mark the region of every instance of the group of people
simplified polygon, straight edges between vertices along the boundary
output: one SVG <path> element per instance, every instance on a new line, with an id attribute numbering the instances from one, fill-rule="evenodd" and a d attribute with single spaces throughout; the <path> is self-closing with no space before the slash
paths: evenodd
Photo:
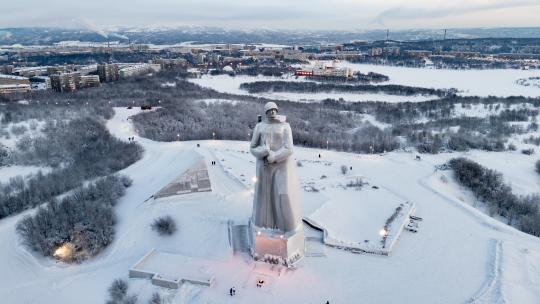
<path id="1" fill-rule="evenodd" d="M 216 165 L 216 161 L 211 161 L 211 165 Z"/>
<path id="2" fill-rule="evenodd" d="M 230 296 L 234 296 L 236 294 L 236 290 L 234 286 L 232 287 L 231 287 L 229 291 L 230 295 Z"/>
<path id="3" fill-rule="evenodd" d="M 135 137 L 128 137 L 128 141 L 134 141 L 135 139 Z"/>

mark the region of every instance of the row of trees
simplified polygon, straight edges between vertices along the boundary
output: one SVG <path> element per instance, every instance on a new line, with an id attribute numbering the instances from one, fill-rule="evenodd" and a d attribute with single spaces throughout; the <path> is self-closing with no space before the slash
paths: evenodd
<path id="1" fill-rule="evenodd" d="M 449 165 L 453 169 L 457 181 L 462 185 L 470 189 L 476 197 L 487 205 L 490 215 L 499 215 L 506 218 L 509 224 L 514 224 L 521 230 L 525 232 L 536 236 L 540 236 L 540 195 L 536 194 L 527 196 L 518 196 L 512 193 L 511 187 L 503 181 L 502 173 L 486 168 L 475 162 L 465 158 L 454 158 L 449 161 Z"/>
<path id="2" fill-rule="evenodd" d="M 131 185 L 131 180 L 124 176 L 110 175 L 87 186 L 78 188 L 61 200 L 52 199 L 46 206 L 39 209 L 34 215 L 23 218 L 17 225 L 17 231 L 29 248 L 45 256 L 53 256 L 58 248 L 62 246 L 68 246 L 69 252 L 63 253 L 61 257 L 66 262 L 80 262 L 99 253 L 113 241 L 114 233 L 115 215 L 113 211 L 113 207 L 125 192 L 125 187 Z"/>
<path id="3" fill-rule="evenodd" d="M 256 81 L 258 82 L 241 83 L 240 88 L 251 93 L 278 92 L 312 93 L 331 92 L 362 93 L 382 93 L 394 95 L 402 95 L 406 96 L 417 95 L 450 96 L 455 95 L 456 89 L 446 89 L 448 90 L 425 88 L 390 84 L 386 85 L 354 84 L 327 83 L 307 82 L 275 81 Z"/>
<path id="4" fill-rule="evenodd" d="M 369 72 L 366 74 L 358 72 L 355 72 L 353 77 L 325 76 L 312 76 L 306 77 L 306 79 L 315 80 L 315 81 L 333 83 L 359 83 L 364 84 L 375 83 L 379 83 L 389 81 L 390 78 L 386 75 L 373 72 Z"/>

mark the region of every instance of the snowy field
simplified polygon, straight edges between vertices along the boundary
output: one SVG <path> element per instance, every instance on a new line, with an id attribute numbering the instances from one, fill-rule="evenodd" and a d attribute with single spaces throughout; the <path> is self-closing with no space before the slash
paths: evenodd
<path id="1" fill-rule="evenodd" d="M 226 231 L 228 221 L 243 222 L 251 215 L 253 162 L 249 155 L 247 142 L 230 141 L 156 142 L 138 137 L 127 118 L 141 110 L 117 108 L 116 115 L 106 123 L 112 134 L 124 140 L 133 135 L 145 150 L 143 159 L 121 171 L 135 181 L 115 208 L 118 218 L 114 242 L 101 254 L 80 265 L 66 265 L 28 251 L 15 232 L 15 223 L 33 210 L 0 220 L 0 267 L 3 275 L 0 279 L 0 296 L 2 303 L 104 303 L 107 298 L 107 289 L 115 278 L 127 278 L 129 268 L 153 248 L 160 251 L 209 260 L 212 265 L 215 284 L 209 288 L 186 284 L 177 290 L 161 289 L 142 279 L 130 279 L 128 293 L 139 294 L 139 303 L 146 303 L 153 292 L 158 291 L 171 303 L 326 303 L 417 303 L 540 303 L 540 239 L 527 235 L 488 216 L 474 207 L 472 195 L 460 187 L 450 178 L 443 182 L 441 176 L 449 172 L 434 171 L 433 167 L 461 154 L 422 155 L 422 161 L 416 161 L 413 153 L 397 152 L 380 155 L 361 155 L 296 147 L 294 156 L 303 164 L 297 168 L 301 183 L 319 188 L 319 192 L 302 192 L 304 213 L 314 213 L 332 200 L 343 205 L 353 218 L 366 210 L 363 203 L 354 204 L 358 191 L 340 187 L 353 177 L 360 177 L 392 196 L 416 204 L 416 215 L 423 217 L 418 233 L 403 232 L 389 256 L 356 253 L 327 246 L 325 257 L 307 257 L 293 270 L 276 270 L 261 264 L 254 264 L 246 255 L 232 254 Z M 201 156 L 205 158 L 212 183 L 212 192 L 190 194 L 172 199 L 154 201 L 148 198 L 198 161 Z M 533 158 L 511 153 L 470 152 L 467 156 L 493 169 L 502 171 L 507 181 L 522 174 L 531 179 L 529 183 L 522 183 L 519 193 L 538 191 L 538 176 L 533 180 Z M 176 220 L 179 230 L 172 237 L 160 237 L 148 227 L 155 217 L 169 214 Z M 263 276 L 270 282 L 263 288 L 255 288 L 255 278 Z M 344 176 L 340 171 L 341 164 L 353 168 Z M 236 286 L 236 296 L 231 298 L 227 292 L 231 286 Z M 336 231 L 337 236 L 351 237 L 349 228 L 346 235 Z M 208 164 L 215 159 L 218 164 L 214 166 Z"/>

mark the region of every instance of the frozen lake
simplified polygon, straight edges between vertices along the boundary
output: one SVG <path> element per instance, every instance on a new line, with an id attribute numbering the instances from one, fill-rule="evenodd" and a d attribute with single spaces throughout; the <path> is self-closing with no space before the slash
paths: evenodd
<path id="1" fill-rule="evenodd" d="M 242 75 L 233 77 L 226 75 L 220 75 L 214 76 L 208 75 L 204 75 L 200 78 L 190 79 L 188 80 L 203 87 L 211 88 L 219 92 L 242 95 L 248 95 L 269 98 L 279 100 L 288 100 L 300 102 L 319 102 L 327 98 L 336 99 L 342 99 L 346 101 L 375 101 L 398 102 L 419 102 L 439 98 L 435 96 L 425 96 L 421 95 L 415 96 L 403 96 L 384 94 L 367 93 L 365 94 L 336 92 L 322 93 L 303 93 L 281 92 L 271 92 L 251 94 L 244 90 L 240 89 L 240 85 L 243 83 L 259 81 L 307 81 L 302 77 L 287 76 L 281 77 L 251 76 Z"/>
<path id="2" fill-rule="evenodd" d="M 516 84 L 517 80 L 523 78 L 536 77 L 540 76 L 540 70 L 495 69 L 487 70 L 461 70 L 439 69 L 415 68 L 362 64 L 356 64 L 345 61 L 336 63 L 336 67 L 350 67 L 355 71 L 359 71 L 363 73 L 372 72 L 380 73 L 389 76 L 390 80 L 383 84 L 393 84 L 440 89 L 455 88 L 461 91 L 461 95 L 470 96 L 512 96 L 521 95 L 529 97 L 540 97 L 540 88 L 532 86 L 524 86 Z"/>
<path id="3" fill-rule="evenodd" d="M 481 70 L 461 70 L 414 68 L 364 64 L 357 64 L 345 61 L 336 62 L 336 67 L 349 67 L 362 73 L 375 72 L 389 76 L 391 80 L 380 84 L 392 84 L 439 89 L 457 88 L 462 96 L 499 96 L 503 97 L 512 96 L 540 97 L 540 88 L 535 86 L 525 86 L 517 84 L 517 80 L 540 76 L 540 71 L 534 70 L 501 69 Z M 327 98 L 336 99 L 342 99 L 346 101 L 375 101 L 398 102 L 420 102 L 438 98 L 434 96 L 402 96 L 386 94 L 368 93 L 364 94 L 356 93 L 329 92 L 325 93 L 305 93 L 271 92 L 252 94 L 240 89 L 241 83 L 260 81 L 307 81 L 302 77 L 297 77 L 290 75 L 281 77 L 249 76 L 242 75 L 233 77 L 226 75 L 204 75 L 200 78 L 192 79 L 188 81 L 225 93 L 256 96 L 281 100 L 288 100 L 300 102 L 318 102 Z"/>

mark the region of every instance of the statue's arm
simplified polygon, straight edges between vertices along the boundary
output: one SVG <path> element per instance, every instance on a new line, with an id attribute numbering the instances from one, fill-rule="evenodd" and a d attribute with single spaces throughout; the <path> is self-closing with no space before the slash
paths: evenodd
<path id="1" fill-rule="evenodd" d="M 261 143 L 261 139 L 260 124 L 257 124 L 254 129 L 250 145 L 250 151 L 257 159 L 261 159 L 269 155 L 269 148 L 262 144 Z"/>
<path id="2" fill-rule="evenodd" d="M 284 145 L 278 150 L 273 153 L 272 152 L 268 158 L 268 161 L 272 163 L 278 163 L 284 161 L 290 156 L 293 154 L 293 145 L 292 132 L 289 124 L 286 124 L 286 125 L 283 131 Z"/>

